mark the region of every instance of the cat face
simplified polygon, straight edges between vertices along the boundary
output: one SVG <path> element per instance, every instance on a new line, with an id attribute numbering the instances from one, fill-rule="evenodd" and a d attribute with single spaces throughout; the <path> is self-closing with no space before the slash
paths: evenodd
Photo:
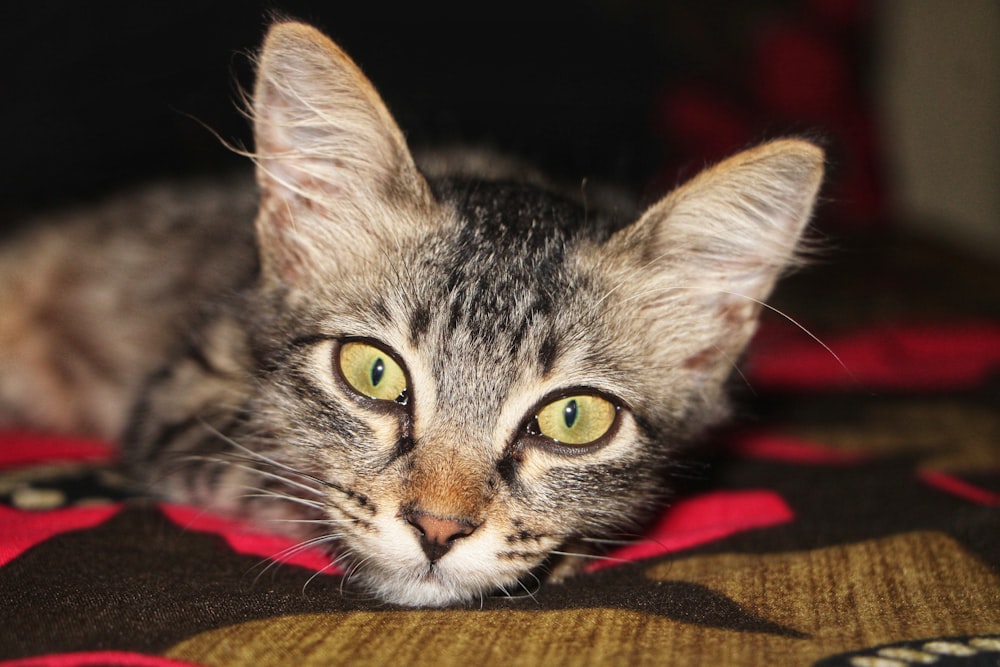
<path id="1" fill-rule="evenodd" d="M 730 159 L 674 192 L 633 222 L 601 220 L 570 201 L 528 186 L 460 178 L 428 184 L 418 170 L 393 120 L 367 80 L 337 47 L 307 25 L 280 24 L 271 29 L 261 56 L 254 106 L 261 205 L 257 226 L 263 274 L 251 325 L 253 344 L 260 367 L 252 430 L 267 434 L 266 455 L 306 513 L 320 520 L 316 533 L 336 539 L 358 578 L 387 601 L 413 605 L 443 605 L 500 590 L 515 591 L 520 580 L 568 540 L 625 525 L 661 494 L 662 471 L 675 447 L 724 415 L 723 383 L 754 328 L 759 305 L 792 255 L 819 184 L 822 155 L 803 141 L 776 142 Z"/>
<path id="2" fill-rule="evenodd" d="M 299 296 L 296 312 L 281 319 L 279 331 L 294 332 L 291 346 L 272 345 L 265 355 L 273 370 L 255 413 L 275 428 L 286 465 L 332 484 L 311 500 L 320 503 L 345 548 L 363 565 L 358 575 L 387 599 L 412 604 L 441 604 L 517 585 L 517 580 L 573 535 L 595 534 L 619 525 L 657 494 L 658 474 L 671 448 L 669 428 L 660 428 L 656 445 L 649 424 L 670 410 L 662 400 L 653 411 L 650 398 L 663 393 L 662 380 L 649 371 L 659 364 L 646 342 L 616 327 L 614 309 L 600 304 L 611 288 L 603 268 L 586 256 L 600 248 L 596 239 L 570 232 L 570 222 L 582 229 L 583 210 L 547 195 L 484 183 L 452 185 L 451 190 L 468 189 L 461 207 L 441 204 L 440 230 L 356 261 L 353 268 L 333 267 Z M 288 338 L 269 330 L 260 339 L 286 342 Z M 541 219 L 551 223 L 533 239 L 531 229 Z M 272 312 L 285 312 L 289 296 L 284 293 Z"/>

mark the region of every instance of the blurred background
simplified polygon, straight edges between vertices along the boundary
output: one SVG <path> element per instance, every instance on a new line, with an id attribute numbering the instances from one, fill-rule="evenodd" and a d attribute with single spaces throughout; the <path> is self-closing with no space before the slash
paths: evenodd
<path id="1" fill-rule="evenodd" d="M 669 2 L 662 0 L 581 0 L 576 2 L 432 3 L 387 3 L 219 0 L 208 2 L 106 0 L 90 3 L 39 0 L 6 5 L 0 35 L 4 66 L 0 110 L 0 223 L 9 227 L 31 211 L 93 198 L 150 178 L 215 171 L 242 164 L 204 125 L 237 144 L 251 145 L 246 122 L 237 109 L 238 86 L 253 83 L 248 54 L 256 48 L 272 14 L 310 20 L 337 40 L 372 78 L 414 146 L 444 142 L 480 143 L 522 154 L 564 178 L 619 182 L 650 201 L 712 161 L 761 140 L 791 133 L 815 138 L 830 152 L 830 177 L 817 224 L 836 239 L 904 232 L 981 257 L 1000 257 L 1000 4 L 993 0 L 719 0 L 708 2 Z"/>

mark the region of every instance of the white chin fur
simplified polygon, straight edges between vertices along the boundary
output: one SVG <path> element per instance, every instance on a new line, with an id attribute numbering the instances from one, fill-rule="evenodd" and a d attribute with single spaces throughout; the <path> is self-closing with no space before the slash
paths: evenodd
<path id="1" fill-rule="evenodd" d="M 503 590 L 514 591 L 519 585 L 518 580 L 527 570 L 497 559 L 493 532 L 485 529 L 482 534 L 472 536 L 467 543 L 458 544 L 432 566 L 425 557 L 412 531 L 399 529 L 395 522 L 390 522 L 385 532 L 394 533 L 390 538 L 383 533 L 383 539 L 361 552 L 370 554 L 358 572 L 359 581 L 368 589 L 387 602 L 408 606 L 422 606 L 437 607 L 477 600 Z"/>
<path id="2" fill-rule="evenodd" d="M 487 596 L 500 587 L 517 586 L 515 577 L 503 582 L 491 577 L 487 582 L 471 573 L 456 573 L 438 565 L 416 568 L 399 565 L 365 570 L 359 574 L 364 585 L 385 601 L 406 606 L 440 607 L 456 603 L 461 603 Z"/>
<path id="3" fill-rule="evenodd" d="M 433 566 L 429 564 L 412 529 L 394 517 L 376 519 L 377 535 L 363 535 L 351 548 L 352 553 L 367 554 L 357 572 L 357 580 L 367 589 L 386 602 L 407 606 L 438 607 L 478 600 L 496 592 L 521 590 L 517 580 L 525 575 L 532 563 L 514 563 L 496 558 L 504 545 L 503 537 L 495 529 L 485 526 L 468 538 L 460 541 Z"/>

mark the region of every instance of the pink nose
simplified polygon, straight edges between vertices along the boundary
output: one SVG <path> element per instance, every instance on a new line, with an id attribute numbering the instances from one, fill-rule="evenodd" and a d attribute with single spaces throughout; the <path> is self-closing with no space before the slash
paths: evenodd
<path id="1" fill-rule="evenodd" d="M 454 542 L 471 534 L 476 530 L 478 524 L 466 519 L 443 518 L 425 512 L 411 509 L 403 511 L 402 516 L 405 521 L 415 528 L 418 534 L 421 547 L 427 557 L 432 563 L 441 559 L 451 548 Z"/>

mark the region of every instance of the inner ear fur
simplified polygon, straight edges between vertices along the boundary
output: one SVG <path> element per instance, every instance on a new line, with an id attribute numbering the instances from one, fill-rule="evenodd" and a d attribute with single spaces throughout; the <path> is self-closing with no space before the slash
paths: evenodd
<path id="1" fill-rule="evenodd" d="M 425 207 L 432 203 L 428 187 L 418 171 L 401 132 L 375 89 L 358 67 L 336 44 L 310 25 L 291 22 L 275 24 L 268 32 L 259 57 L 253 104 L 255 158 L 261 193 L 261 210 L 257 226 L 265 275 L 292 284 L 316 261 L 335 262 L 340 254 L 373 247 L 399 236 L 399 216 L 388 212 Z"/>
<path id="2" fill-rule="evenodd" d="M 738 154 L 706 170 L 653 205 L 633 225 L 622 230 L 611 241 L 630 268 L 633 296 L 652 335 L 667 354 L 686 356 L 685 364 L 700 368 L 731 367 L 755 329 L 760 308 L 782 271 L 799 261 L 798 251 L 804 230 L 812 214 L 823 173 L 823 151 L 815 145 L 802 140 L 787 139 L 770 142 Z"/>

